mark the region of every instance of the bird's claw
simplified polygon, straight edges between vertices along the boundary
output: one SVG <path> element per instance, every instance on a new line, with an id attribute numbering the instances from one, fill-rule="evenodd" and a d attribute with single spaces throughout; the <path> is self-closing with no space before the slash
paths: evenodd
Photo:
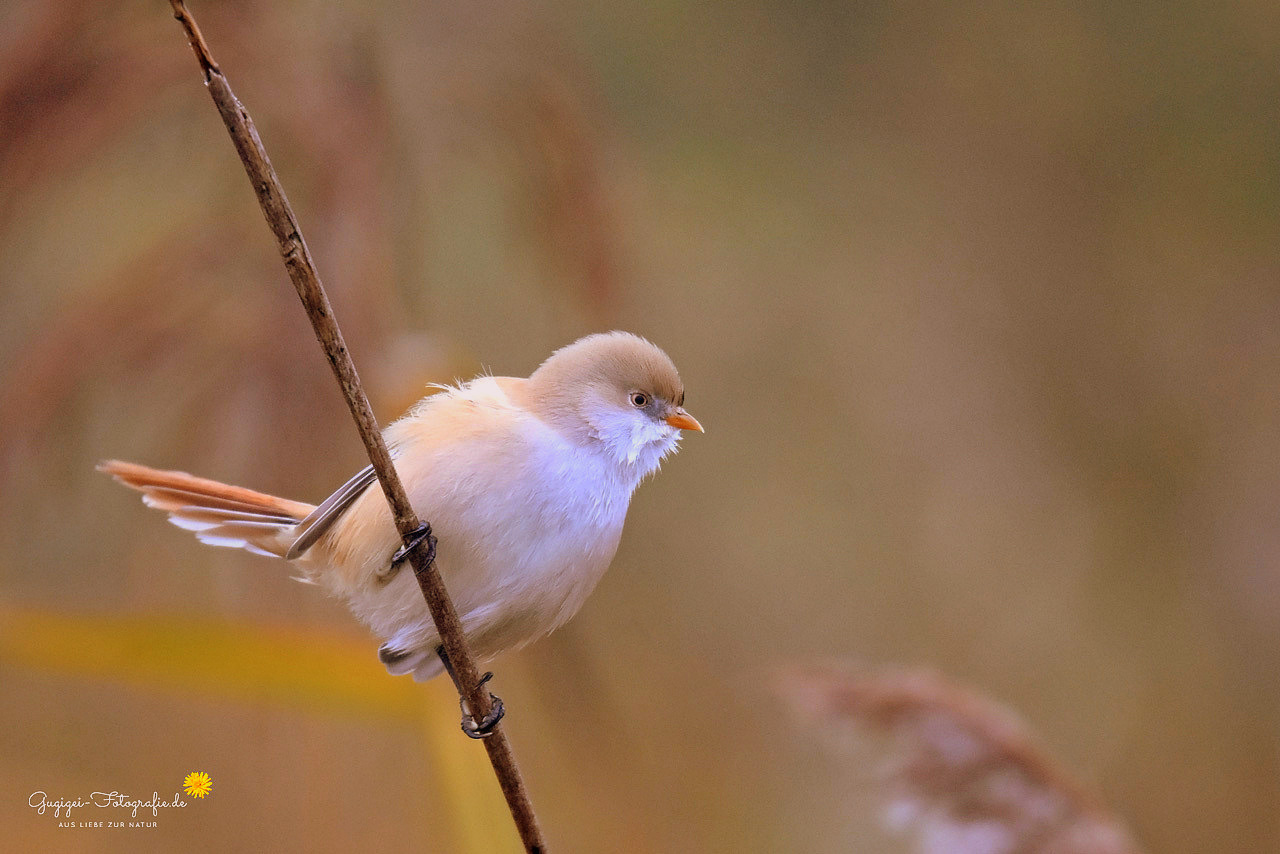
<path id="1" fill-rule="evenodd" d="M 384 581 L 391 577 L 399 569 L 401 564 L 407 559 L 412 551 L 425 541 L 427 545 L 426 561 L 427 565 L 435 560 L 437 539 L 432 532 L 431 526 L 427 523 L 423 523 L 413 532 L 408 540 L 393 554 L 390 565 L 381 576 Z"/>
<path id="2" fill-rule="evenodd" d="M 489 713 L 478 721 L 470 714 L 465 698 L 460 698 L 460 707 L 462 714 L 461 729 L 469 737 L 475 739 L 484 739 L 492 735 L 496 726 L 505 714 L 504 706 L 500 697 L 490 693 L 491 708 Z M 492 672 L 486 672 L 481 678 L 478 687 L 482 686 L 494 677 Z"/>

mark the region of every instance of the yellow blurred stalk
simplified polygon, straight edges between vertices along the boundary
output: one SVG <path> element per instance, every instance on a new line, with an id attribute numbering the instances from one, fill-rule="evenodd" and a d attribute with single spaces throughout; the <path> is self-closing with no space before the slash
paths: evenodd
<path id="1" fill-rule="evenodd" d="M 245 702 L 274 702 L 311 715 L 338 714 L 412 724 L 419 729 L 433 785 L 420 799 L 424 809 L 431 802 L 448 813 L 454 840 L 450 850 L 483 854 L 520 849 L 510 828 L 507 810 L 481 747 L 460 735 L 457 695 L 447 681 L 439 680 L 424 685 L 389 676 L 373 663 L 369 640 L 281 626 L 216 621 L 198 617 L 67 615 L 44 611 L 6 609 L 0 612 L 0 661 L 36 670 L 123 683 L 137 688 Z"/>

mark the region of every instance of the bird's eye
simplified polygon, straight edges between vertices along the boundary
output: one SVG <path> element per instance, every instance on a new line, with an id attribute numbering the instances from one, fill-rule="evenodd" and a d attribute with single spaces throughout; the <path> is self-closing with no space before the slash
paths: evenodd
<path id="1" fill-rule="evenodd" d="M 646 406 L 649 402 L 648 396 L 642 392 L 633 392 L 630 396 L 630 400 L 633 405 L 639 408 Z"/>

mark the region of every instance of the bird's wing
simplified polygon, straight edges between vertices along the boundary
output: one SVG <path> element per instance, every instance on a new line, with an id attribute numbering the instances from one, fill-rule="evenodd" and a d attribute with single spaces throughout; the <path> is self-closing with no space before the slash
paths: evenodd
<path id="1" fill-rule="evenodd" d="M 398 469 L 412 462 L 399 453 L 402 446 L 424 446 L 439 449 L 474 436 L 478 431 L 491 432 L 494 424 L 507 425 L 511 413 L 521 411 L 511 398 L 528 381 L 514 378 L 489 376 L 480 378 L 456 387 L 439 387 L 441 391 L 425 398 L 406 416 L 392 423 L 384 434 Z M 298 525 L 298 535 L 285 557 L 294 560 L 312 547 L 356 501 L 377 478 L 371 465 L 362 470 L 330 496 Z M 476 417 L 476 404 L 503 413 L 497 421 Z M 435 456 L 414 453 L 413 458 L 430 460 Z M 408 476 L 401 468 L 401 478 Z"/>
<path id="2" fill-rule="evenodd" d="M 354 502 L 377 477 L 372 465 L 364 468 L 326 499 L 298 524 L 298 535 L 285 556 L 289 561 L 297 558 L 313 545 Z"/>

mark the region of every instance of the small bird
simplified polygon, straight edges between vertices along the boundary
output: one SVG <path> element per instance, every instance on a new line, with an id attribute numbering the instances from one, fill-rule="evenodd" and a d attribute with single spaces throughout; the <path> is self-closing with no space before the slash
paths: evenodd
<path id="1" fill-rule="evenodd" d="M 475 656 L 482 662 L 550 633 L 578 611 L 616 554 L 631 494 L 677 447 L 682 430 L 704 430 L 684 408 L 683 384 L 669 356 L 647 340 L 622 331 L 590 335 L 553 353 L 528 379 L 485 376 L 454 386 L 441 386 L 383 432 L 412 506 L 438 537 L 437 562 Z M 170 521 L 206 543 L 288 560 L 300 570 L 300 579 L 341 598 L 383 641 L 378 656 L 390 673 L 428 680 L 448 666 L 437 631 L 412 572 L 393 572 L 393 557 L 402 544 L 371 465 L 316 506 L 192 476 L 113 460 L 97 467 L 143 495 L 144 504 L 168 512 Z"/>

